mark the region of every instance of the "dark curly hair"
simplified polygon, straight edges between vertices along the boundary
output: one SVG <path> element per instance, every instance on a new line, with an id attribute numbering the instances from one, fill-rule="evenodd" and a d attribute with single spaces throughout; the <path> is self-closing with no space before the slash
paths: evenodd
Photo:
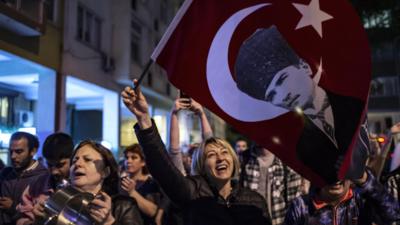
<path id="1" fill-rule="evenodd" d="M 108 167 L 110 171 L 109 175 L 105 178 L 103 182 L 102 191 L 106 192 L 108 195 L 112 196 L 118 194 L 119 182 L 118 165 L 111 151 L 99 143 L 96 142 L 91 140 L 84 140 L 79 143 L 75 149 L 73 154 L 72 155 L 71 160 L 75 156 L 78 150 L 84 146 L 88 145 L 94 149 L 96 151 L 102 156 L 105 167 L 106 168 Z"/>

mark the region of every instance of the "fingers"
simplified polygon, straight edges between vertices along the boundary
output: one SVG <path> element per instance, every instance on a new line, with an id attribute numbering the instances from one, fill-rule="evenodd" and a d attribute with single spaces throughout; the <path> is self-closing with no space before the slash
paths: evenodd
<path id="1" fill-rule="evenodd" d="M 186 109 L 190 107 L 191 107 L 191 103 L 187 101 L 182 101 L 182 100 L 178 102 L 178 107 L 181 109 Z"/>
<path id="2" fill-rule="evenodd" d="M 121 93 L 122 98 L 125 99 L 133 99 L 137 97 L 134 91 L 131 87 L 127 86 Z"/>
<path id="3" fill-rule="evenodd" d="M 103 210 L 105 209 L 99 209 L 91 208 L 89 211 L 89 212 L 91 216 L 96 222 L 101 223 L 99 222 L 104 222 L 108 216 L 109 215 L 109 211 Z"/>
<path id="4" fill-rule="evenodd" d="M 107 194 L 105 192 L 101 192 L 99 196 L 102 196 L 99 198 L 95 198 L 90 204 L 90 208 L 89 210 L 90 214 L 95 221 L 98 222 L 104 222 L 109 216 L 111 212 L 111 206 L 112 202 L 111 201 L 111 197 Z"/>
<path id="5" fill-rule="evenodd" d="M 98 208 L 102 208 L 111 209 L 111 200 L 110 196 L 105 193 L 106 192 L 101 192 L 100 194 L 95 197 L 95 198 L 91 203 L 91 205 Z"/>
<path id="6" fill-rule="evenodd" d="M 111 209 L 111 205 L 112 201 L 111 198 L 107 193 L 103 192 L 101 192 L 102 196 L 104 197 L 105 201 L 110 207 Z"/>
<path id="7" fill-rule="evenodd" d="M 134 190 L 136 185 L 134 181 L 131 179 L 127 177 L 128 178 L 123 178 L 121 182 L 121 186 L 123 190 L 127 191 L 129 193 L 133 190 Z"/>
<path id="8" fill-rule="evenodd" d="M 191 99 L 192 105 L 199 106 L 201 107 L 201 105 L 196 101 L 192 98 Z"/>
<path id="9" fill-rule="evenodd" d="M 0 208 L 3 209 L 9 209 L 12 205 L 13 202 L 11 198 L 7 197 L 2 197 L 0 200 Z"/>
<path id="10" fill-rule="evenodd" d="M 44 201 L 41 201 L 37 203 L 34 206 L 33 211 L 32 211 L 36 218 L 37 217 L 45 217 L 44 206 L 45 205 Z"/>
<path id="11" fill-rule="evenodd" d="M 95 198 L 91 203 L 91 208 L 106 208 L 107 206 L 106 202 L 101 199 L 97 198 Z"/>
<path id="12" fill-rule="evenodd" d="M 140 85 L 138 85 L 138 80 L 137 79 L 133 79 L 133 85 L 136 92 L 136 93 L 140 93 L 141 91 Z"/>
<path id="13" fill-rule="evenodd" d="M 121 182 L 121 184 L 122 188 L 126 191 L 129 191 L 130 189 L 130 185 L 131 183 L 125 178 L 123 178 Z"/>
<path id="14" fill-rule="evenodd" d="M 141 91 L 141 88 L 139 84 L 138 85 L 138 80 L 136 79 L 133 80 L 134 86 L 134 92 L 137 96 L 139 99 L 143 97 L 144 97 Z"/>

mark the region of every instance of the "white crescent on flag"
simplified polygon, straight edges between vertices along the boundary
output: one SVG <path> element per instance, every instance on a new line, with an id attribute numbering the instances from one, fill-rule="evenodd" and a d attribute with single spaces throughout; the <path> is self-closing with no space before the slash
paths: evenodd
<path id="1" fill-rule="evenodd" d="M 251 97 L 238 89 L 235 82 L 232 77 L 229 66 L 228 60 L 229 44 L 235 30 L 239 23 L 249 15 L 257 10 L 270 4 L 266 3 L 264 4 L 260 4 L 240 10 L 231 16 L 219 29 L 214 38 L 209 51 L 207 62 L 207 79 L 210 92 L 214 100 L 223 111 L 235 119 L 246 122 L 253 122 L 272 119 L 287 112 L 287 110 L 273 105 L 265 101 L 262 101 Z"/>

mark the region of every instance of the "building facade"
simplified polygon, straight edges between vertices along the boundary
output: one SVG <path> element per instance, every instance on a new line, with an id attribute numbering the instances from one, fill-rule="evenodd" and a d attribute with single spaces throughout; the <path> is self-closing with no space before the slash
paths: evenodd
<path id="1" fill-rule="evenodd" d="M 57 100 L 57 87 L 59 83 L 61 63 L 60 49 L 62 45 L 62 18 L 63 0 L 36 0 L 28 1 L 18 0 L 10 1 L 0 1 L 0 118 L 0 157 L 4 162 L 8 162 L 8 149 L 10 135 L 16 131 L 25 131 L 37 134 L 41 142 L 49 134 L 57 129 L 56 123 L 60 109 Z"/>
<path id="2" fill-rule="evenodd" d="M 57 131 L 69 133 L 76 143 L 86 138 L 101 142 L 118 155 L 122 148 L 138 141 L 132 131 L 135 120 L 121 102 L 120 92 L 127 85 L 132 85 L 132 79 L 139 77 L 148 61 L 152 52 L 181 4 L 179 0 L 121 0 L 117 1 L 107 0 L 12 0 L 0 2 L 0 91 L 0 148 L 0 157 L 7 161 L 8 140 L 12 132 L 23 130 L 39 135 L 42 144 L 48 134 Z M 168 82 L 165 72 L 154 63 L 142 83 L 142 89 L 149 101 L 151 114 L 156 122 L 163 140 L 168 145 L 170 110 L 179 91 Z M 201 134 L 197 119 L 191 113 L 183 112 L 180 120 L 181 132 L 181 141 L 183 145 L 200 141 Z M 225 122 L 207 111 L 216 135 L 225 137 Z"/>

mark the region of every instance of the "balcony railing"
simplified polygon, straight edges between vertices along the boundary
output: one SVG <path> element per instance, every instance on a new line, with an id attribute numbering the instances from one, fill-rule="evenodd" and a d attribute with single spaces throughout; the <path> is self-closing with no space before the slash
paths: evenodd
<path id="1" fill-rule="evenodd" d="M 16 33 L 23 36 L 37 36 L 43 34 L 45 31 L 45 26 L 46 18 L 45 20 L 44 0 L 0 0 L 0 26 Z"/>

